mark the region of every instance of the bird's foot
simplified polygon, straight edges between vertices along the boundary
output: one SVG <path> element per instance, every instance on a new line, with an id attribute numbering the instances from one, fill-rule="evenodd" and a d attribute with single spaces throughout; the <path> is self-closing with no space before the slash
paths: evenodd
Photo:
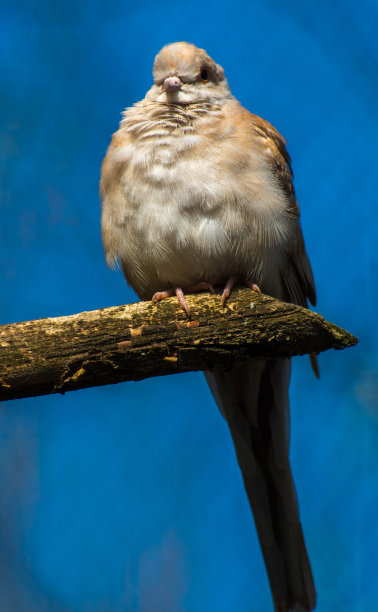
<path id="1" fill-rule="evenodd" d="M 238 283 L 250 288 L 254 291 L 261 293 L 261 291 L 257 284 L 250 281 L 244 279 L 240 279 L 236 277 L 230 277 L 227 282 L 222 293 L 221 300 L 222 308 L 228 299 L 235 284 Z"/>
<path id="2" fill-rule="evenodd" d="M 180 304 L 181 308 L 185 311 L 188 316 L 190 316 L 190 310 L 185 299 L 185 297 L 183 289 L 179 287 L 174 287 L 170 289 L 165 291 L 155 293 L 152 298 L 152 302 L 159 301 L 176 295 Z M 187 292 L 192 293 L 202 291 L 206 291 L 210 290 L 212 293 L 214 290 L 212 284 L 204 281 L 202 281 L 186 289 Z"/>

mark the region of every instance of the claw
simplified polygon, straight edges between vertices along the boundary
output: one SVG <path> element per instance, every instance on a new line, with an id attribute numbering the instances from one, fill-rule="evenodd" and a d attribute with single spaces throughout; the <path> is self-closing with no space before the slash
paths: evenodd
<path id="1" fill-rule="evenodd" d="M 258 285 L 252 282 L 248 281 L 245 282 L 246 286 L 247 286 L 253 290 L 261 294 L 262 293 Z"/>
<path id="2" fill-rule="evenodd" d="M 228 299 L 231 293 L 231 291 L 236 281 L 236 277 L 231 277 L 227 282 L 222 293 L 221 299 L 221 303 L 222 307 L 224 307 L 225 303 Z"/>
<path id="3" fill-rule="evenodd" d="M 175 289 L 175 293 L 182 308 L 186 313 L 189 317 L 190 315 L 190 310 L 185 299 L 185 297 L 182 289 L 178 287 L 176 288 Z"/>
<path id="4" fill-rule="evenodd" d="M 167 298 L 171 297 L 174 295 L 176 295 L 181 306 L 188 316 L 190 315 L 190 310 L 185 299 L 183 291 L 180 287 L 176 287 L 165 291 L 155 293 L 152 298 L 152 302 L 160 301 Z"/>
<path id="5" fill-rule="evenodd" d="M 152 297 L 152 302 L 159 301 L 171 297 L 175 294 L 175 289 L 172 288 L 172 289 L 160 292 L 156 292 Z"/>
<path id="6" fill-rule="evenodd" d="M 190 310 L 185 299 L 185 296 L 182 288 L 178 287 L 173 288 L 160 292 L 155 293 L 152 298 L 152 302 L 160 301 L 173 296 L 176 295 L 181 307 L 186 313 L 190 317 Z M 198 283 L 189 287 L 186 291 L 192 293 L 200 291 L 208 291 L 215 292 L 212 284 L 205 281 L 202 281 Z"/>
<path id="7" fill-rule="evenodd" d="M 235 284 L 237 282 L 244 285 L 261 294 L 261 291 L 257 284 L 250 281 L 237 279 L 236 277 L 231 277 L 227 282 L 222 293 L 221 300 L 221 304 L 223 308 L 228 299 Z"/>

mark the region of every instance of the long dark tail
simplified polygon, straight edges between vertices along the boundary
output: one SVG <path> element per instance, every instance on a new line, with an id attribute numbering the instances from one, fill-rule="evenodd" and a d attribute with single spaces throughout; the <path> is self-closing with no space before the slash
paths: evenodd
<path id="1" fill-rule="evenodd" d="M 297 497 L 289 461 L 290 429 L 290 417 L 288 391 L 290 376 L 290 360 L 258 360 L 227 372 L 205 374 L 220 409 L 228 423 L 234 443 L 238 462 L 242 472 L 245 487 L 253 514 L 269 580 L 276 612 L 307 612 L 314 609 L 316 604 L 316 593 L 300 521 Z"/>

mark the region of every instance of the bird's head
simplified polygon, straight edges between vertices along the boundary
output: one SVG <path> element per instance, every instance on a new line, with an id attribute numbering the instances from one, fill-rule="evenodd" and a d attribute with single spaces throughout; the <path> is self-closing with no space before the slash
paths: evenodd
<path id="1" fill-rule="evenodd" d="M 223 69 L 210 58 L 205 51 L 192 44 L 184 42 L 178 42 L 163 47 L 156 57 L 153 68 L 154 84 L 147 94 L 147 99 L 161 102 L 179 104 L 188 104 L 202 101 L 219 103 L 223 100 L 230 97 L 230 92 L 228 84 L 225 78 Z"/>

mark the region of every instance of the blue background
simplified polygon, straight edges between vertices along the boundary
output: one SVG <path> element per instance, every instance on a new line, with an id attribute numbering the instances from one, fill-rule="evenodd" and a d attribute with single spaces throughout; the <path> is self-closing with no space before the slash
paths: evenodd
<path id="1" fill-rule="evenodd" d="M 142 2 L 71 0 L 42 1 L 3 2 L 0 15 L 1 132 L 0 315 L 2 323 L 69 314 L 136 300 L 120 274 L 105 268 L 100 235 L 99 168 L 112 132 L 117 129 L 121 110 L 142 98 L 152 83 L 151 70 L 154 56 L 165 43 L 184 39 L 205 48 L 224 68 L 233 92 L 247 108 L 272 122 L 287 138 L 294 168 L 303 229 L 318 288 L 318 312 L 361 338 L 356 349 L 322 354 L 320 382 L 312 376 L 307 359 L 296 359 L 291 389 L 292 407 L 292 460 L 300 500 L 304 529 L 319 595 L 318 611 L 369 612 L 378 609 L 377 504 L 378 461 L 377 266 L 378 3 L 370 0 L 307 3 L 272 0 L 202 2 Z M 2 404 L 0 417 L 0 612 L 193 612 L 271 610 L 270 596 L 258 544 L 227 427 L 219 415 L 201 374 L 190 374 Z"/>

